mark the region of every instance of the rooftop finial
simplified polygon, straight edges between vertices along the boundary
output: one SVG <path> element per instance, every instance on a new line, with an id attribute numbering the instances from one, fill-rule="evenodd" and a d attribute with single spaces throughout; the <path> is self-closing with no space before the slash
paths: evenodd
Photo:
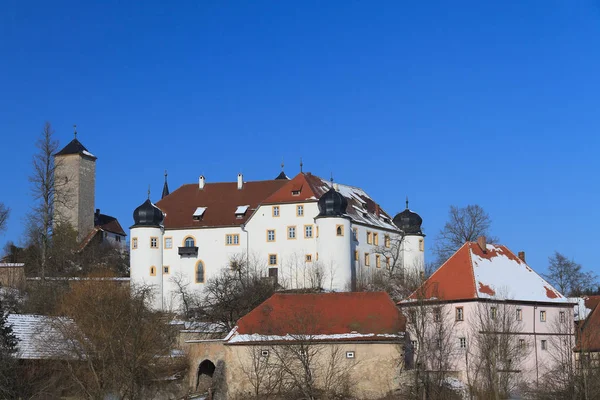
<path id="1" fill-rule="evenodd" d="M 281 168 L 283 172 L 284 169 L 284 160 L 282 156 Z"/>
<path id="2" fill-rule="evenodd" d="M 302 174 L 303 170 L 303 166 L 302 157 L 300 157 L 300 171 Z"/>
<path id="3" fill-rule="evenodd" d="M 409 209 L 409 204 L 408 195 L 406 198 L 406 209 Z"/>
<path id="4" fill-rule="evenodd" d="M 151 193 L 150 189 L 150 185 L 149 184 L 147 193 L 148 195 L 148 199 L 150 199 L 150 193 Z"/>
<path id="5" fill-rule="evenodd" d="M 165 170 L 164 175 L 165 179 L 165 183 L 167 180 L 167 175 L 168 177 L 167 170 Z"/>
<path id="6" fill-rule="evenodd" d="M 76 140 L 77 134 L 77 128 L 76 124 L 73 125 L 74 131 L 74 137 Z"/>
<path id="7" fill-rule="evenodd" d="M 330 174 L 330 181 L 333 185 L 334 180 L 332 171 Z"/>

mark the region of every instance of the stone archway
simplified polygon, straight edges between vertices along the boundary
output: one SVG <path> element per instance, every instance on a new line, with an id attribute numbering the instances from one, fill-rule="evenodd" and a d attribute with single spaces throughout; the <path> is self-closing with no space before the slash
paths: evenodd
<path id="1" fill-rule="evenodd" d="M 199 365 L 197 370 L 196 381 L 196 391 L 201 386 L 206 388 L 210 387 L 212 382 L 212 378 L 216 368 L 215 364 L 209 359 L 204 359 Z"/>

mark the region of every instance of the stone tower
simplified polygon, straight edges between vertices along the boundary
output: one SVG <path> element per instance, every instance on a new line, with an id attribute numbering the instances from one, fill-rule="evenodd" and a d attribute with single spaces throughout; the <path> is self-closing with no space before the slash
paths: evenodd
<path id="1" fill-rule="evenodd" d="M 90 153 L 77 139 L 77 134 L 75 130 L 75 138 L 60 151 L 54 155 L 56 164 L 55 173 L 56 197 L 54 215 L 55 222 L 69 222 L 78 233 L 77 238 L 80 242 L 94 227 L 95 193 L 95 166 L 97 157 Z"/>

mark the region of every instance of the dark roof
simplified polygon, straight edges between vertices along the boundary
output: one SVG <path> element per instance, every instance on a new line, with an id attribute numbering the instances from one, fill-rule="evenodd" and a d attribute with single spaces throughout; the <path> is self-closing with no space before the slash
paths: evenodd
<path id="1" fill-rule="evenodd" d="M 397 214 L 393 219 L 393 223 L 401 230 L 408 235 L 423 235 L 422 233 L 421 226 L 423 221 L 421 217 L 416 213 L 412 211 L 408 208 L 408 199 L 407 202 L 407 208 L 403 211 Z"/>
<path id="2" fill-rule="evenodd" d="M 289 180 L 289 178 L 285 173 L 284 171 L 280 171 L 282 172 L 274 179 L 277 180 Z"/>
<path id="3" fill-rule="evenodd" d="M 94 159 L 98 159 L 93 155 L 89 151 L 75 138 L 70 142 L 61 150 L 55 154 L 55 156 L 60 155 L 80 154 L 80 155 L 88 157 Z"/>
<path id="4" fill-rule="evenodd" d="M 237 189 L 237 182 L 206 183 L 203 189 L 200 189 L 198 183 L 183 185 L 156 204 L 166 215 L 163 226 L 167 229 L 173 229 L 227 226 L 238 226 L 246 222 L 256 208 L 270 195 L 289 182 L 285 180 L 267 180 L 265 181 L 253 181 L 243 183 L 242 189 Z M 205 207 L 206 209 L 200 220 L 194 220 L 193 215 L 198 207 Z M 236 209 L 241 206 L 249 206 L 245 214 L 238 218 L 235 213 Z"/>
<path id="5" fill-rule="evenodd" d="M 162 193 L 161 199 L 162 199 L 169 195 L 170 192 L 169 191 L 168 184 L 165 176 L 165 180 Z"/>
<path id="6" fill-rule="evenodd" d="M 94 226 L 106 231 L 120 235 L 126 236 L 126 234 L 122 227 L 116 218 L 105 214 L 96 213 L 94 216 Z"/>
<path id="7" fill-rule="evenodd" d="M 237 334 L 255 334 L 270 335 L 303 334 L 327 335 L 346 334 L 354 332 L 362 334 L 397 334 L 405 331 L 406 321 L 387 293 L 383 292 L 352 292 L 348 293 L 288 294 L 276 293 L 260 305 L 239 320 L 237 324 Z"/>
<path id="8" fill-rule="evenodd" d="M 322 195 L 318 201 L 318 206 L 319 212 L 318 217 L 325 217 L 342 216 L 346 214 L 346 210 L 348 205 L 347 199 L 337 191 L 332 186 L 326 193 Z"/>
<path id="9" fill-rule="evenodd" d="M 148 198 L 146 201 L 134 210 L 133 214 L 134 224 L 132 227 L 139 227 L 143 226 L 148 227 L 158 227 L 162 226 L 164 218 L 163 211 L 156 206 Z"/>

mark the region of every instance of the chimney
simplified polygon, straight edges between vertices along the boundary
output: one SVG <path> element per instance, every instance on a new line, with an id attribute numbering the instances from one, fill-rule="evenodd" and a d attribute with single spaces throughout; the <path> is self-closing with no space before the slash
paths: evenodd
<path id="1" fill-rule="evenodd" d="M 525 252 L 523 251 L 519 251 L 518 253 L 518 257 L 521 261 L 526 262 L 525 256 Z"/>
<path id="2" fill-rule="evenodd" d="M 237 186 L 238 190 L 241 190 L 243 187 L 243 175 L 240 173 L 238 173 L 237 180 Z"/>
<path id="3" fill-rule="evenodd" d="M 204 187 L 205 185 L 205 178 L 202 174 L 199 178 L 199 188 L 201 191 Z"/>
<path id="4" fill-rule="evenodd" d="M 484 253 L 486 253 L 487 249 L 486 244 L 486 237 L 484 236 L 480 236 L 479 238 L 478 236 L 477 242 L 479 246 Z"/>
<path id="5" fill-rule="evenodd" d="M 100 209 L 96 209 L 95 211 L 95 215 L 98 216 L 100 213 Z"/>

